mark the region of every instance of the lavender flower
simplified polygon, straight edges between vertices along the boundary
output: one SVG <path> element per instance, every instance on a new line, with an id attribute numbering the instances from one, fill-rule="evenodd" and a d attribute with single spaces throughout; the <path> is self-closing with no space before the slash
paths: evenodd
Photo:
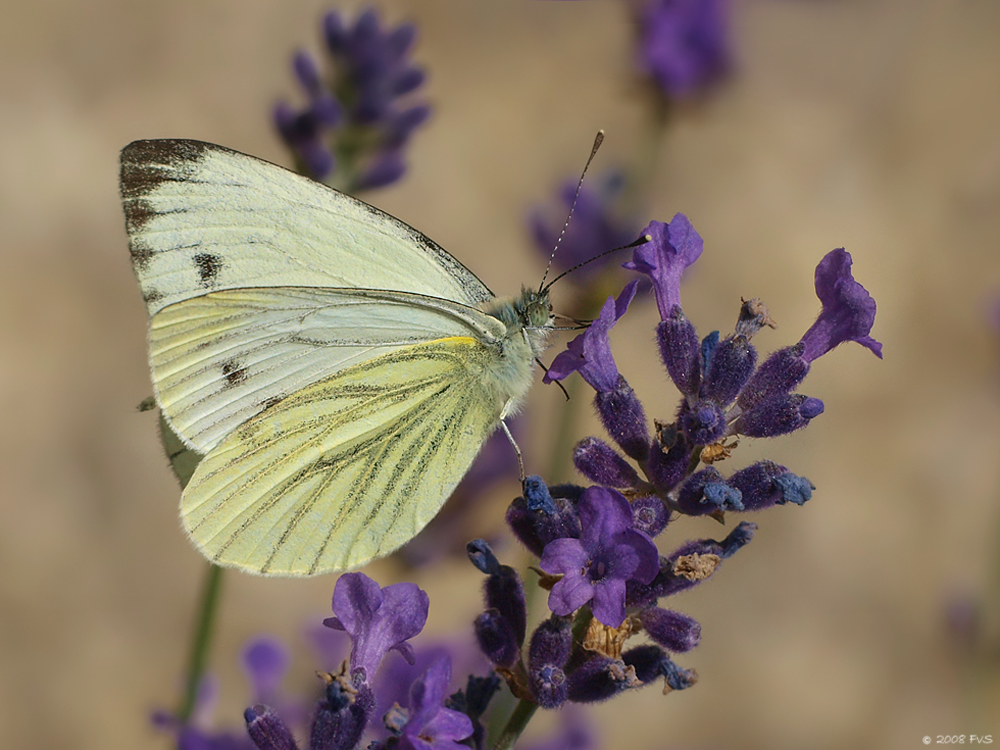
<path id="1" fill-rule="evenodd" d="M 473 721 L 463 713 L 443 707 L 451 677 L 451 663 L 447 657 L 434 662 L 424 675 L 413 684 L 410 694 L 410 706 L 408 719 L 402 730 L 398 746 L 399 750 L 467 750 L 467 746 L 459 742 L 473 735 Z"/>
<path id="2" fill-rule="evenodd" d="M 597 320 L 593 321 L 586 331 L 569 342 L 566 349 L 554 359 L 543 379 L 545 383 L 561 380 L 573 372 L 578 372 L 598 393 L 613 391 L 618 384 L 620 376 L 611 352 L 609 337 L 610 330 L 625 313 L 635 295 L 638 283 L 634 281 L 627 285 L 616 300 L 609 297 L 603 307 Z"/>
<path id="3" fill-rule="evenodd" d="M 413 583 L 399 583 L 382 588 L 374 581 L 362 573 L 349 573 L 341 576 L 335 586 L 332 606 L 335 616 L 322 621 L 327 627 L 348 632 L 352 640 L 350 670 L 352 675 L 361 672 L 361 678 L 367 685 L 371 683 L 385 655 L 391 650 L 396 650 L 411 664 L 414 659 L 412 647 L 405 641 L 419 634 L 426 622 L 429 605 L 428 595 Z"/>
<path id="4" fill-rule="evenodd" d="M 704 92 L 723 78 L 731 67 L 728 33 L 729 0 L 649 0 L 642 8 L 639 14 L 638 66 L 671 99 L 687 99 Z"/>
<path id="5" fill-rule="evenodd" d="M 822 303 L 822 311 L 814 324 L 807 331 L 799 342 L 803 349 L 801 356 L 805 362 L 810 363 L 840 344 L 850 340 L 858 343 L 882 358 L 882 345 L 869 336 L 876 315 L 876 303 L 864 287 L 855 281 L 851 272 L 852 258 L 842 247 L 829 252 L 816 267 L 815 284 L 816 293 Z"/>
<path id="6" fill-rule="evenodd" d="M 645 534 L 634 529 L 631 505 L 621 494 L 605 488 L 592 487 L 584 492 L 578 507 L 581 523 L 580 539 L 565 538 L 552 541 L 545 547 L 539 565 L 546 573 L 563 575 L 550 592 L 549 607 L 557 615 L 569 615 L 587 603 L 591 603 L 593 614 L 601 622 L 611 627 L 619 627 L 626 617 L 625 606 L 626 581 L 633 580 L 649 584 L 658 572 L 658 554 L 655 546 Z"/>
<path id="7" fill-rule="evenodd" d="M 302 171 L 348 192 L 354 192 L 387 185 L 399 179 L 405 171 L 404 148 L 414 130 L 427 120 L 431 109 L 423 103 L 406 103 L 407 97 L 423 84 L 425 73 L 409 61 L 408 55 L 417 35 L 413 25 L 404 24 L 392 29 L 381 29 L 377 13 L 371 8 L 362 11 L 352 27 L 334 10 L 323 19 L 326 50 L 332 64 L 332 73 L 325 78 L 315 61 L 305 52 L 296 53 L 293 64 L 297 80 L 310 101 L 303 110 L 297 111 L 282 102 L 274 108 L 274 121 L 282 138 L 293 151 Z"/>
<path id="8" fill-rule="evenodd" d="M 633 250 L 633 260 L 624 263 L 623 267 L 648 275 L 652 280 L 653 288 L 661 318 L 667 320 L 675 306 L 680 306 L 680 281 L 685 270 L 699 258 L 703 250 L 703 240 L 684 214 L 677 213 L 669 223 L 652 221 L 642 233 L 652 238 L 650 242 L 640 245 Z"/>

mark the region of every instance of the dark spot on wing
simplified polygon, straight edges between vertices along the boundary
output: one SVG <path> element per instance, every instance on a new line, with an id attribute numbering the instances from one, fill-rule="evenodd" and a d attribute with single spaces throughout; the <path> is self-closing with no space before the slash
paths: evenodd
<path id="1" fill-rule="evenodd" d="M 213 285 L 217 276 L 223 265 L 221 257 L 217 255 L 206 253 L 199 253 L 193 256 L 193 260 L 199 275 L 201 286 L 208 287 Z"/>
<path id="2" fill-rule="evenodd" d="M 156 289 L 150 288 L 144 293 L 143 298 L 147 305 L 157 302 L 163 299 L 165 295 Z"/>
<path id="3" fill-rule="evenodd" d="M 280 394 L 271 397 L 262 402 L 261 405 L 262 411 L 270 408 L 276 405 L 282 401 L 285 397 L 284 395 Z"/>
<path id="4" fill-rule="evenodd" d="M 129 250 L 133 267 L 139 272 L 145 271 L 154 252 L 146 243 L 137 238 L 133 237 L 129 243 Z"/>
<path id="5" fill-rule="evenodd" d="M 125 211 L 126 229 L 129 235 L 131 235 L 141 230 L 150 220 L 156 216 L 156 212 L 153 208 L 151 202 L 141 198 L 136 197 L 124 200 L 123 205 Z"/>
<path id="6" fill-rule="evenodd" d="M 223 363 L 221 368 L 222 374 L 226 382 L 225 387 L 233 387 L 242 383 L 247 379 L 247 371 L 244 365 L 234 358 Z"/>

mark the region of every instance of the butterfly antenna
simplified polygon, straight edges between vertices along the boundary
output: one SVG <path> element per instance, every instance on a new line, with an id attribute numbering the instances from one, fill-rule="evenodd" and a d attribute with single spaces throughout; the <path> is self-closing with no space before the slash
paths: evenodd
<path id="1" fill-rule="evenodd" d="M 540 293 L 546 291 L 553 286 L 555 282 L 572 272 L 607 255 L 621 250 L 633 248 L 647 243 L 652 241 L 652 237 L 647 234 L 626 245 L 610 249 L 576 265 L 560 274 L 540 290 Z"/>
<path id="2" fill-rule="evenodd" d="M 567 230 L 581 191 L 584 178 L 594 158 L 604 139 L 604 130 L 599 130 L 595 138 L 590 155 L 580 176 L 568 214 L 551 254 L 539 288 L 540 293 L 545 287 L 545 280 L 550 270 L 555 255 Z"/>
<path id="3" fill-rule="evenodd" d="M 569 395 L 567 391 L 561 382 L 557 380 L 553 381 L 550 381 L 555 383 L 562 391 L 567 401 L 571 400 Z M 540 359 L 536 358 L 535 361 L 541 368 L 548 375 L 549 369 L 542 362 Z"/>

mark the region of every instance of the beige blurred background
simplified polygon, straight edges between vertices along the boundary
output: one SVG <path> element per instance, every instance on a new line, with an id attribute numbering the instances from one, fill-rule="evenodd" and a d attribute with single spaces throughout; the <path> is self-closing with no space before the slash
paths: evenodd
<path id="1" fill-rule="evenodd" d="M 985 322 L 988 300 L 1000 291 L 1000 4 L 993 0 L 736 0 L 734 29 L 739 74 L 712 102 L 680 118 L 660 157 L 650 219 L 686 212 L 705 239 L 706 250 L 684 291 L 685 308 L 702 332 L 731 328 L 741 296 L 762 296 L 781 326 L 757 339 L 765 351 L 795 342 L 817 312 L 811 271 L 825 251 L 844 245 L 854 256 L 856 276 L 879 301 L 874 335 L 885 344 L 885 361 L 848 345 L 819 360 L 802 390 L 824 400 L 828 409 L 805 433 L 740 448 L 725 472 L 764 454 L 811 478 L 819 489 L 806 507 L 776 508 L 758 517 L 758 536 L 711 581 L 670 603 L 703 622 L 702 646 L 677 660 L 702 676 L 696 688 L 664 697 L 656 687 L 626 695 L 591 711 L 606 748 L 914 749 L 925 735 L 1000 735 L 1000 685 L 996 665 L 973 671 L 943 627 L 949 600 L 981 599 L 996 653 L 1000 541 L 1000 335 Z M 178 488 L 159 449 L 154 417 L 134 409 L 149 393 L 142 304 L 128 261 L 116 183 L 118 150 L 134 138 L 194 136 L 287 164 L 267 117 L 275 98 L 295 95 L 288 58 L 297 45 L 319 50 L 319 18 L 332 2 L 201 1 L 165 2 L 7 3 L 0 31 L 0 675 L 0 744 L 12 748 L 165 748 L 170 743 L 147 726 L 150 709 L 175 705 L 203 563 L 184 539 L 177 520 Z M 630 27 L 623 3 L 437 0 L 385 1 L 384 17 L 420 24 L 417 58 L 429 70 L 434 119 L 415 139 L 408 180 L 369 199 L 436 238 L 498 291 L 511 293 L 542 272 L 524 229 L 524 212 L 579 170 L 597 128 L 608 131 L 598 168 L 629 159 L 645 113 L 631 81 Z M 292 688 L 311 686 L 313 665 L 299 638 L 303 624 L 326 613 L 334 579 L 285 581 L 228 577 L 211 668 L 222 680 L 219 724 L 236 724 L 248 698 L 235 658 L 246 637 L 268 631 L 296 644 Z M 675 402 L 650 346 L 656 307 L 648 303 L 615 329 L 615 358 L 654 416 L 669 416 Z M 466 629 L 478 608 L 479 574 L 460 560 L 409 575 L 432 595 L 428 638 Z M 682 520 L 666 534 L 665 549 L 689 537 L 724 534 L 714 522 Z M 547 415 L 562 402 L 556 390 L 538 388 L 528 409 Z M 512 492 L 504 491 L 478 520 L 487 533 Z M 404 573 L 392 562 L 367 571 L 385 584 Z"/>

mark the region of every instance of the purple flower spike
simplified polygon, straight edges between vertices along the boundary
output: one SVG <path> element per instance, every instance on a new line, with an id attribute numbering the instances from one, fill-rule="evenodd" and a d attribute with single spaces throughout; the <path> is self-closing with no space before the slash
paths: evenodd
<path id="1" fill-rule="evenodd" d="M 335 616 L 322 621 L 327 627 L 348 632 L 353 643 L 350 660 L 351 674 L 363 669 L 365 683 L 370 684 L 382 660 L 389 650 L 398 650 L 408 662 L 413 663 L 412 647 L 406 641 L 419 633 L 426 622 L 429 606 L 429 598 L 425 592 L 412 583 L 399 583 L 382 588 L 364 573 L 348 573 L 339 578 L 335 587 L 332 606 Z"/>
<path id="2" fill-rule="evenodd" d="M 633 528 L 633 516 L 630 504 L 620 493 L 601 487 L 591 487 L 585 491 L 578 505 L 582 531 L 579 539 L 565 538 L 552 541 L 545 547 L 539 565 L 547 573 L 564 575 L 551 590 L 548 601 L 550 609 L 557 615 L 568 615 L 590 601 L 594 617 L 607 626 L 618 628 L 625 619 L 626 581 L 634 580 L 649 584 L 659 571 L 659 559 L 656 547 L 645 534 Z"/>
<path id="3" fill-rule="evenodd" d="M 449 658 L 443 657 L 434 662 L 428 669 L 411 687 L 409 718 L 403 727 L 398 746 L 399 750 L 468 750 L 468 746 L 459 742 L 472 735 L 474 728 L 472 721 L 466 714 L 443 707 L 451 679 L 451 663 Z"/>
<path id="4" fill-rule="evenodd" d="M 876 314 L 876 303 L 864 287 L 854 280 L 851 272 L 852 258 L 842 247 L 829 252 L 818 264 L 815 274 L 815 285 L 816 293 L 822 303 L 822 309 L 816 321 L 803 336 L 800 343 L 803 347 L 802 359 L 810 363 L 840 344 L 849 341 L 854 341 L 869 349 L 882 359 L 882 344 L 869 336 Z"/>
<path id="5" fill-rule="evenodd" d="M 404 148 L 415 130 L 429 118 L 431 108 L 413 98 L 426 79 L 425 72 L 410 61 L 409 53 L 416 36 L 415 27 L 406 24 L 393 28 L 382 25 L 375 11 L 370 8 L 361 12 L 352 24 L 335 11 L 327 15 L 323 25 L 327 56 L 326 65 L 321 66 L 308 54 L 300 52 L 292 59 L 295 76 L 308 101 L 301 111 L 282 104 L 275 109 L 274 120 L 282 139 L 294 151 L 298 169 L 349 193 L 385 186 L 398 181 L 406 171 Z"/>
<path id="6" fill-rule="evenodd" d="M 643 233 L 652 237 L 652 241 L 635 248 L 632 261 L 624 263 L 623 267 L 651 276 L 661 320 L 667 320 L 671 317 L 673 309 L 680 306 L 680 282 L 685 269 L 699 258 L 703 249 L 703 241 L 684 214 L 677 213 L 668 224 L 654 221 L 647 226 Z"/>
<path id="7" fill-rule="evenodd" d="M 627 284 L 616 300 L 609 297 L 603 307 L 599 316 L 584 333 L 570 341 L 566 350 L 557 355 L 543 379 L 545 383 L 563 379 L 573 372 L 578 371 L 587 383 L 600 393 L 613 391 L 619 383 L 619 374 L 611 352 L 609 337 L 610 330 L 625 313 L 635 295 L 638 282 L 634 281 Z"/>
<path id="8" fill-rule="evenodd" d="M 653 0 L 645 5 L 640 19 L 639 66 L 670 97 L 678 99 L 689 98 L 707 89 L 725 76 L 731 66 L 728 36 L 729 0 Z"/>

